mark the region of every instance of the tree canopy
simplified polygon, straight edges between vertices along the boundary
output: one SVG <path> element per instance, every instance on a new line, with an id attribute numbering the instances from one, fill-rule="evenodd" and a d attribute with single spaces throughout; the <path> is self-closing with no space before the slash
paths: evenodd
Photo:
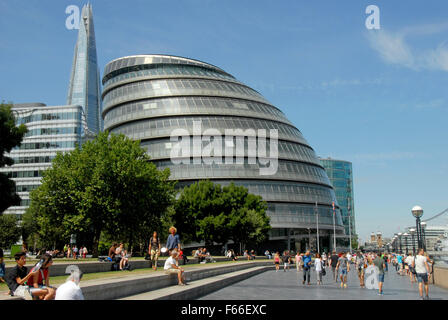
<path id="1" fill-rule="evenodd" d="M 157 229 L 162 223 L 161 218 L 174 198 L 174 182 L 168 181 L 170 170 L 160 171 L 149 161 L 149 157 L 139 145 L 139 141 L 133 141 L 121 134 L 117 135 L 102 131 L 94 140 L 86 142 L 83 146 L 65 154 L 59 153 L 52 162 L 52 167 L 43 173 L 42 185 L 30 193 L 31 203 L 29 210 L 39 227 L 40 237 L 50 242 L 57 239 L 68 239 L 71 233 L 85 239 L 90 237 L 93 248 L 93 254 L 96 255 L 101 232 L 106 232 L 118 241 L 122 241 L 131 245 L 146 238 L 152 229 Z"/>
<path id="2" fill-rule="evenodd" d="M 16 126 L 15 119 L 12 109 L 12 105 L 1 103 L 0 106 L 0 167 L 8 166 L 13 164 L 13 160 L 5 155 L 13 149 L 13 148 L 20 145 L 24 135 L 28 130 L 25 125 Z M 20 202 L 20 198 L 16 192 L 16 187 L 14 181 L 8 178 L 6 174 L 0 172 L 0 193 L 1 197 L 0 206 L 0 214 L 9 207 L 13 205 L 18 205 Z"/>
<path id="3" fill-rule="evenodd" d="M 8 248 L 19 240 L 21 235 L 20 228 L 17 222 L 17 217 L 14 215 L 7 214 L 0 216 L 0 248 Z"/>
<path id="4" fill-rule="evenodd" d="M 258 243 L 266 239 L 268 231 L 270 230 L 269 218 L 266 214 L 267 205 L 260 196 L 250 194 L 246 188 L 242 186 L 236 186 L 233 182 L 228 186 L 223 187 L 210 181 L 200 181 L 184 188 L 174 206 L 175 212 L 173 219 L 182 237 L 183 241 L 188 242 L 194 241 L 198 242 L 203 241 L 208 245 L 215 243 L 223 244 L 230 240 L 244 245 L 250 242 Z"/>

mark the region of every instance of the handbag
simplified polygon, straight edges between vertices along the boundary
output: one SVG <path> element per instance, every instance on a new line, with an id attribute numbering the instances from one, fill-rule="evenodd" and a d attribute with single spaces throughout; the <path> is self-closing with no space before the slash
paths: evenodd
<path id="1" fill-rule="evenodd" d="M 322 267 L 322 275 L 325 276 L 326 275 L 326 271 L 324 267 Z"/>

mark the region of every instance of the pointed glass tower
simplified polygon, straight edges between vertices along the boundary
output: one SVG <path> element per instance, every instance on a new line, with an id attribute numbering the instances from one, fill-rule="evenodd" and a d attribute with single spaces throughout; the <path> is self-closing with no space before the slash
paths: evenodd
<path id="1" fill-rule="evenodd" d="M 78 39 L 76 43 L 67 100 L 67 105 L 82 105 L 86 119 L 87 125 L 89 130 L 96 133 L 102 130 L 100 87 L 100 77 L 97 59 L 96 45 L 93 20 L 92 7 L 90 4 L 86 4 L 82 9 L 79 28 Z"/>

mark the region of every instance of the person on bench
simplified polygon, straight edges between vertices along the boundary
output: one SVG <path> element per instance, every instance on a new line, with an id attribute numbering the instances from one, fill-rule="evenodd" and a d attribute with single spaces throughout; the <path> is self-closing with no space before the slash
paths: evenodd
<path id="1" fill-rule="evenodd" d="M 50 266 L 53 264 L 52 255 L 45 253 L 42 257 L 43 262 L 41 267 L 38 273 L 33 275 L 29 280 L 31 294 L 35 295 L 35 292 L 37 292 L 39 296 L 43 290 L 47 290 L 47 294 L 40 298 L 44 300 L 54 300 L 56 293 L 56 288 L 51 286 L 50 287 L 49 275 L 50 277 L 49 270 Z"/>
<path id="2" fill-rule="evenodd" d="M 48 290 L 43 289 L 39 292 L 35 291 L 31 294 L 30 288 L 26 284 L 31 277 L 33 277 L 39 273 L 39 269 L 33 272 L 28 273 L 27 267 L 25 267 L 26 261 L 26 252 L 20 252 L 16 253 L 14 257 L 17 264 L 13 269 L 8 272 L 6 279 L 8 287 L 10 291 L 11 296 L 18 296 L 26 300 L 31 300 L 35 297 L 43 297 L 48 294 Z"/>
<path id="3" fill-rule="evenodd" d="M 176 249 L 172 250 L 170 256 L 165 262 L 164 269 L 167 274 L 177 274 L 178 281 L 178 285 L 185 285 L 186 283 L 184 273 L 184 269 L 178 266 L 178 253 Z"/>

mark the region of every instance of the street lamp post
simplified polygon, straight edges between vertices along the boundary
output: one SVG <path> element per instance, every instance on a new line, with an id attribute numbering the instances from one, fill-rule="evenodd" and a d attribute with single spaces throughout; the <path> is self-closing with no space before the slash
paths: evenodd
<path id="1" fill-rule="evenodd" d="M 413 256 L 415 256 L 415 242 L 414 235 L 416 231 L 414 228 L 412 228 L 408 231 L 410 231 L 412 241 L 413 251 Z"/>
<path id="2" fill-rule="evenodd" d="M 351 199 L 349 196 L 348 201 L 348 208 L 349 224 L 349 243 L 350 253 L 352 253 L 352 241 L 351 224 Z"/>
<path id="3" fill-rule="evenodd" d="M 315 210 L 317 225 L 317 252 L 320 253 L 319 235 L 319 216 L 318 212 L 317 201 L 315 203 Z"/>
<path id="4" fill-rule="evenodd" d="M 417 238 L 418 248 L 422 248 L 423 247 L 422 238 L 421 221 L 421 217 L 423 216 L 423 209 L 419 206 L 414 206 L 411 211 L 413 216 L 416 218 L 416 228 Z"/>
<path id="5" fill-rule="evenodd" d="M 409 252 L 408 249 L 408 239 L 409 235 L 408 233 L 404 233 L 403 235 L 404 237 L 406 249 L 406 254 L 407 256 Z"/>
<path id="6" fill-rule="evenodd" d="M 427 226 L 426 222 L 421 222 L 422 240 L 422 247 L 426 253 L 426 226 Z"/>
<path id="7" fill-rule="evenodd" d="M 402 243 L 401 238 L 402 240 L 402 233 L 398 233 L 399 245 L 399 253 L 402 254 Z"/>
<path id="8" fill-rule="evenodd" d="M 335 203 L 333 200 L 332 204 L 333 212 L 333 220 L 334 234 L 333 245 L 334 251 L 338 251 L 336 249 L 336 239 L 335 222 Z"/>

